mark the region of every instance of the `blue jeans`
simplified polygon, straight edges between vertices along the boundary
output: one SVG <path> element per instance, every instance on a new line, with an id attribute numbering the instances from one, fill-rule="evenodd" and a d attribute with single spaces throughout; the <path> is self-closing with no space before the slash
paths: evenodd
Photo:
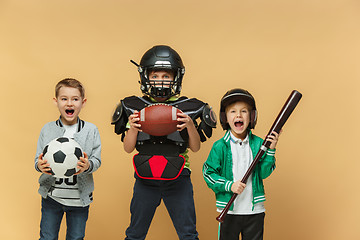
<path id="1" fill-rule="evenodd" d="M 194 202 L 193 197 L 193 190 L 189 170 L 184 169 L 181 175 L 176 180 L 146 180 L 137 178 L 134 185 L 133 196 L 130 207 L 131 215 L 131 222 L 126 231 L 126 240 L 144 240 L 146 236 L 157 207 L 161 204 L 161 199 L 163 200 L 180 240 L 199 240 L 196 228 L 196 219 Z"/>
<path id="2" fill-rule="evenodd" d="M 48 197 L 47 199 L 42 198 L 42 210 L 41 208 L 42 216 L 40 226 L 40 240 L 57 240 L 60 227 L 61 223 L 64 213 L 66 213 L 66 219 L 67 227 L 66 240 L 80 240 L 84 239 L 85 233 L 86 222 L 88 218 L 89 206 L 83 207 L 75 207 L 65 206 Z"/>

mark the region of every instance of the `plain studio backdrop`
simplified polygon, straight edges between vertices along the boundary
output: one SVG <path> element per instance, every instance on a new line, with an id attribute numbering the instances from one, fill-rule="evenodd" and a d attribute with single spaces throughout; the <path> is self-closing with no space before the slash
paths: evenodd
<path id="1" fill-rule="evenodd" d="M 254 133 L 262 137 L 267 133 L 285 101 L 293 89 L 300 91 L 304 96 L 285 126 L 277 147 L 277 169 L 265 182 L 266 197 L 265 239 L 296 240 L 311 240 L 360 239 L 358 202 L 360 197 L 358 173 L 360 165 L 358 152 L 360 112 L 358 107 L 360 68 L 360 2 L 356 0 L 224 0 L 174 1 L 156 0 L 151 1 L 111 0 L 34 0 L 28 1 L 0 0 L 0 72 L 1 90 L 0 146 L 2 154 L 0 212 L 0 240 L 30 240 L 38 238 L 41 206 L 37 180 L 40 175 L 34 168 L 35 149 L 41 127 L 47 122 L 55 120 L 60 116 L 52 100 L 56 82 L 67 77 L 77 78 L 85 85 L 88 102 L 79 117 L 98 125 L 102 141 L 102 167 L 94 174 L 95 182 L 94 201 L 91 205 L 86 234 L 87 240 L 110 239 L 123 239 L 130 217 L 129 207 L 134 180 L 131 154 L 125 153 L 122 143 L 110 124 L 112 112 L 120 99 L 130 95 L 140 95 L 138 70 L 129 60 L 139 61 L 145 51 L 157 44 L 168 44 L 178 51 L 186 67 L 182 95 L 197 98 L 210 104 L 218 115 L 220 98 L 229 89 L 237 87 L 248 89 L 254 96 L 260 114 Z M 214 193 L 205 185 L 201 170 L 214 141 L 222 137 L 224 133 L 219 124 L 211 139 L 203 143 L 199 152 L 190 154 L 199 237 L 204 240 L 217 240 L 217 224 Z M 148 240 L 178 239 L 164 205 L 160 204 L 148 233 Z M 64 223 L 59 238 L 64 240 Z"/>

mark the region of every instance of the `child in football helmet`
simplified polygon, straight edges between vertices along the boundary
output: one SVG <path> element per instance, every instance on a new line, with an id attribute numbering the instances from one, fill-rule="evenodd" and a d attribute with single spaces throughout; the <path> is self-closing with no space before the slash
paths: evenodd
<path id="1" fill-rule="evenodd" d="M 140 77 L 140 88 L 144 96 L 140 97 L 132 96 L 122 99 L 115 110 L 112 121 L 115 126 L 115 133 L 123 135 L 124 151 L 131 153 L 135 148 L 138 152 L 133 159 L 136 180 L 134 187 L 134 192 L 130 208 L 131 212 L 131 222 L 126 231 L 126 239 L 145 239 L 147 233 L 158 205 L 163 199 L 177 233 L 180 239 L 198 239 L 192 185 L 190 177 L 190 164 L 188 154 L 188 148 L 194 152 L 199 150 L 201 141 L 205 141 L 206 137 L 211 137 L 213 129 L 216 125 L 216 117 L 209 105 L 195 98 L 179 97 L 185 69 L 179 54 L 169 46 L 159 45 L 148 50 L 141 59 L 140 64 L 130 61 L 137 66 Z M 141 131 L 140 119 L 136 113 L 148 106 L 159 102 L 170 105 L 183 111 L 177 114 L 178 131 L 165 136 L 153 136 Z M 200 125 L 196 122 L 200 117 Z"/>
<path id="2" fill-rule="evenodd" d="M 144 95 L 150 96 L 155 99 L 168 99 L 173 96 L 180 94 L 182 81 L 185 72 L 185 68 L 181 59 L 178 53 L 170 47 L 162 45 L 158 45 L 160 46 L 155 46 L 147 51 L 143 56 L 141 60 L 139 65 L 133 61 L 131 62 L 138 66 L 138 70 L 140 75 L 140 82 L 141 86 L 140 88 Z M 173 75 L 173 80 L 164 80 L 160 82 L 154 79 L 150 79 L 150 74 L 155 71 L 164 71 Z"/>

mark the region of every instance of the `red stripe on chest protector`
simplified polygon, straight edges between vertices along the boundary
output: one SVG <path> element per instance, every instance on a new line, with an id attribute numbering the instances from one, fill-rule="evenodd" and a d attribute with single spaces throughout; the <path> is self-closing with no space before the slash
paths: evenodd
<path id="1" fill-rule="evenodd" d="M 161 177 L 164 170 L 166 166 L 168 161 L 164 156 L 156 155 L 155 155 L 148 160 L 153 177 L 158 178 L 160 178 Z"/>

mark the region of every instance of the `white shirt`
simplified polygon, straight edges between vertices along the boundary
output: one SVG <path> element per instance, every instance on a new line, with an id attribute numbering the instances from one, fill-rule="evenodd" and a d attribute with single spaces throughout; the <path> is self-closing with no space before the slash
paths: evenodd
<path id="1" fill-rule="evenodd" d="M 237 138 L 231 133 L 230 134 L 231 139 L 230 143 L 232 155 L 233 165 L 233 181 L 235 182 L 242 179 L 251 164 L 253 160 L 253 155 L 250 147 L 248 134 L 243 141 Z M 265 211 L 264 203 L 262 202 L 255 205 L 253 210 L 252 199 L 253 201 L 252 182 L 252 176 L 251 174 L 246 183 L 246 187 L 242 193 L 237 196 L 234 202 L 234 207 L 232 211 L 229 211 L 229 214 L 245 215 L 261 213 Z"/>
<path id="2" fill-rule="evenodd" d="M 78 124 L 76 123 L 77 124 L 69 125 L 63 125 L 63 126 L 65 130 L 64 137 L 73 138 L 74 134 L 77 132 Z"/>

